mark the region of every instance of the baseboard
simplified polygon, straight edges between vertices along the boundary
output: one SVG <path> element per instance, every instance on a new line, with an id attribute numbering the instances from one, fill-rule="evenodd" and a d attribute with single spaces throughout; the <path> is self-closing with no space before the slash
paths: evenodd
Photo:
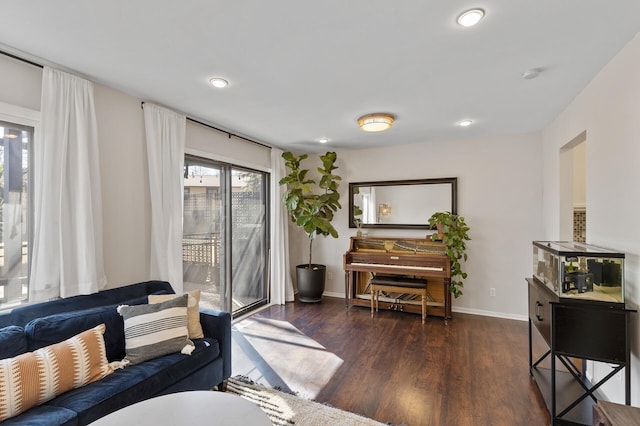
<path id="1" fill-rule="evenodd" d="M 333 297 L 336 298 L 340 298 L 344 299 L 345 297 L 345 293 L 335 292 L 325 292 L 324 291 L 323 296 Z"/>
<path id="2" fill-rule="evenodd" d="M 528 315 L 522 315 L 510 314 L 499 312 L 482 310 L 466 308 L 457 307 L 453 307 L 452 310 L 454 312 L 477 315 L 507 319 L 522 321 L 528 321 Z"/>
<path id="3" fill-rule="evenodd" d="M 510 314 L 499 312 L 482 310 L 466 308 L 456 307 L 451 308 L 453 312 L 468 314 L 477 315 L 507 319 L 522 321 L 528 321 L 528 315 L 522 315 Z M 340 298 L 344 299 L 344 293 L 330 292 L 324 292 L 323 296 L 331 297 Z"/>

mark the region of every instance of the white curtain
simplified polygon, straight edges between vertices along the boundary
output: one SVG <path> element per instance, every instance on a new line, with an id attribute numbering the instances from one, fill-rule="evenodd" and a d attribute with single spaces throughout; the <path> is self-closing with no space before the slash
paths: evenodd
<path id="1" fill-rule="evenodd" d="M 374 187 L 360 187 L 360 193 L 362 197 L 362 208 L 363 212 L 362 217 L 363 223 L 368 224 L 374 224 L 378 222 L 377 212 L 376 195 Z"/>
<path id="2" fill-rule="evenodd" d="M 377 204 L 376 191 L 374 187 L 371 188 L 368 205 L 369 210 L 368 213 L 368 217 L 369 223 L 373 224 L 378 223 L 379 219 L 378 214 L 378 208 Z"/>
<path id="3" fill-rule="evenodd" d="M 272 195 L 271 200 L 271 225 L 272 233 L 271 246 L 270 301 L 274 304 L 283 304 L 289 301 L 294 301 L 294 293 L 291 275 L 289 267 L 289 258 L 288 227 L 289 217 L 282 199 L 284 188 L 279 185 L 280 179 L 286 175 L 284 160 L 280 157 L 284 151 L 274 148 L 271 151 L 272 176 L 271 177 L 271 191 Z"/>
<path id="4" fill-rule="evenodd" d="M 40 301 L 52 298 L 94 293 L 106 286 L 103 257 L 102 212 L 98 136 L 94 104 L 93 84 L 86 80 L 45 66 L 43 70 L 41 104 L 41 127 L 34 144 L 34 234 L 29 289 L 30 301 Z"/>
<path id="5" fill-rule="evenodd" d="M 186 117 L 173 111 L 148 103 L 144 103 L 144 113 L 151 201 L 151 238 L 150 279 L 169 281 L 176 293 L 181 293 L 183 289 L 182 244 L 183 177 Z"/>

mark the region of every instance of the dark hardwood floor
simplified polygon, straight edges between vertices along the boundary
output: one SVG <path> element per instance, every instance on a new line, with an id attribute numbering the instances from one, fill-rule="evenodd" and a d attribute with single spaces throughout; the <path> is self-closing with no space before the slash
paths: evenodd
<path id="1" fill-rule="evenodd" d="M 420 315 L 382 310 L 372 320 L 368 309 L 361 307 L 344 308 L 344 300 L 325 297 L 320 304 L 290 303 L 284 306 L 272 306 L 233 325 L 233 375 L 243 375 L 271 387 L 277 386 L 315 400 L 387 423 L 410 425 L 549 425 L 550 419 L 535 383 L 528 373 L 528 335 L 527 322 L 456 313 L 446 326 L 441 318 L 428 317 L 426 324 L 421 324 Z"/>

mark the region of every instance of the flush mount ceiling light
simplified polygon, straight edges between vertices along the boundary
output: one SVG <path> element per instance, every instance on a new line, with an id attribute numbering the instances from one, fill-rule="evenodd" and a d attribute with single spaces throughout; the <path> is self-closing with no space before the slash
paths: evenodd
<path id="1" fill-rule="evenodd" d="M 228 81 L 224 79 L 217 77 L 213 77 L 215 78 L 211 78 L 209 81 L 211 85 L 217 88 L 222 88 L 227 86 L 228 85 Z"/>
<path id="2" fill-rule="evenodd" d="M 470 27 L 475 25 L 483 18 L 485 13 L 483 9 L 472 9 L 464 12 L 458 16 L 457 21 L 459 25 L 466 27 Z"/>
<path id="3" fill-rule="evenodd" d="M 358 119 L 358 124 L 361 130 L 369 132 L 376 132 L 383 131 L 389 129 L 394 121 L 394 117 L 392 115 L 384 113 L 376 113 L 363 116 Z"/>
<path id="4" fill-rule="evenodd" d="M 469 119 L 464 119 L 466 120 L 462 120 L 457 123 L 459 127 L 466 127 L 470 126 L 473 122 L 473 121 Z"/>

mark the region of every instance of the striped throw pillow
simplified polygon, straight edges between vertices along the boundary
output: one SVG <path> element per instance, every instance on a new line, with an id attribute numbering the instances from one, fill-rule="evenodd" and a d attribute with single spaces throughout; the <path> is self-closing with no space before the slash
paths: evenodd
<path id="1" fill-rule="evenodd" d="M 187 313 L 189 338 L 194 339 L 203 338 L 204 335 L 200 320 L 199 304 L 201 292 L 200 290 L 195 290 L 188 293 L 188 300 Z M 148 301 L 150 304 L 159 303 L 175 298 L 180 297 L 180 295 L 171 294 L 167 295 L 148 295 Z"/>
<path id="2" fill-rule="evenodd" d="M 192 341 L 188 339 L 187 316 L 187 308 L 188 294 L 179 297 L 157 304 L 136 305 L 134 306 L 122 305 L 118 307 L 118 311 L 124 320 L 125 344 L 125 353 L 124 364 L 135 364 L 161 356 L 177 352 L 181 352 L 189 355 L 195 347 Z"/>
<path id="3" fill-rule="evenodd" d="M 103 378 L 114 371 L 108 364 L 103 336 L 105 329 L 105 325 L 101 324 L 62 342 L 41 348 L 33 352 L 29 352 L 10 358 L 0 360 L 0 422 L 26 411 L 30 408 L 43 403 L 65 392 Z"/>

